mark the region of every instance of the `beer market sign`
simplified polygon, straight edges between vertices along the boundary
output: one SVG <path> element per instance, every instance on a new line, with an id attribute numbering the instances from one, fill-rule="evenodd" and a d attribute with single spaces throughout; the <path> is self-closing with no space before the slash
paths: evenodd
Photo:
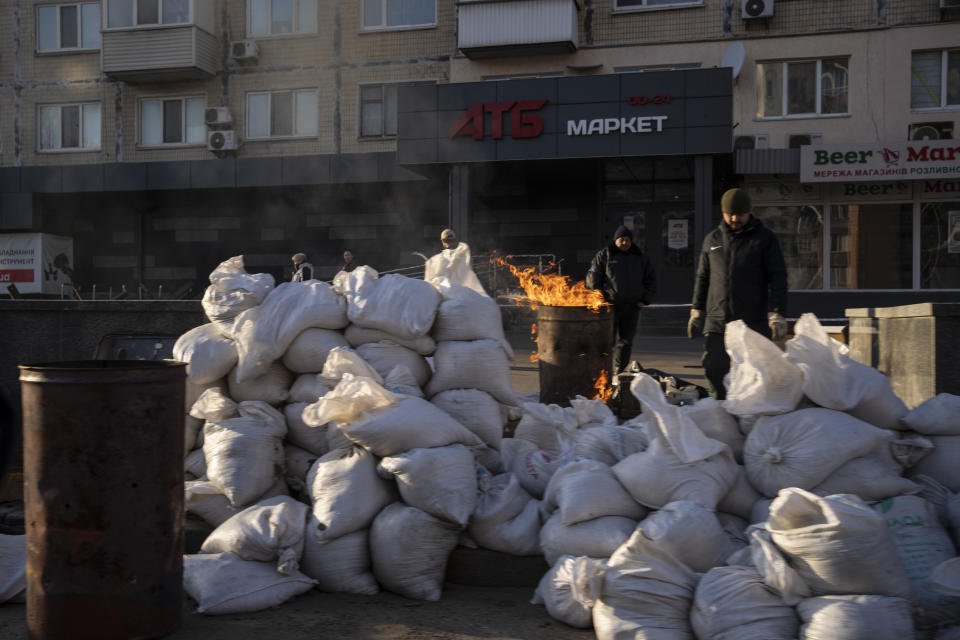
<path id="1" fill-rule="evenodd" d="M 817 146 L 807 145 L 801 147 L 800 166 L 800 182 L 835 182 L 901 180 L 960 179 L 960 140 L 939 141 L 908 141 L 862 145 L 858 144 Z"/>

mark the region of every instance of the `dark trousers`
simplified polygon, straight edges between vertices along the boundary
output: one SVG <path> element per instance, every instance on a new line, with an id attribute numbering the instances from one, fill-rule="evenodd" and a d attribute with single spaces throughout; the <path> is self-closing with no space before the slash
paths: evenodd
<path id="1" fill-rule="evenodd" d="M 712 332 L 706 334 L 704 351 L 701 361 L 708 383 L 710 395 L 719 400 L 726 399 L 726 391 L 723 381 L 725 375 L 729 372 L 731 361 L 726 351 L 723 333 L 716 333 Z"/>
<path id="2" fill-rule="evenodd" d="M 623 371 L 631 360 L 632 344 L 638 323 L 640 310 L 635 304 L 615 304 L 614 309 L 614 336 L 615 342 L 613 358 L 613 374 L 615 375 Z"/>

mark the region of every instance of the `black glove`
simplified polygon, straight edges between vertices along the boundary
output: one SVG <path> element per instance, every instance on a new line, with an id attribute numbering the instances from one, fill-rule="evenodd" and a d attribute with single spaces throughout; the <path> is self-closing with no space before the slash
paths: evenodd
<path id="1" fill-rule="evenodd" d="M 691 311 L 687 327 L 687 337 L 693 339 L 702 335 L 704 327 L 704 322 L 703 311 L 696 309 L 691 309 Z"/>

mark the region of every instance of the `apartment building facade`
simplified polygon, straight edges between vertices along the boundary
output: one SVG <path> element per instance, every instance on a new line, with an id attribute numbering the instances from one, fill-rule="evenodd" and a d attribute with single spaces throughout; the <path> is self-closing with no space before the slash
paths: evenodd
<path id="1" fill-rule="evenodd" d="M 493 0 L 107 0 L 97 2 L 12 0 L 0 8 L 0 29 L 12 37 L 0 56 L 0 234 L 45 234 L 72 239 L 74 275 L 81 284 L 198 293 L 210 268 L 231 255 L 244 254 L 251 269 L 286 277 L 290 253 L 305 250 L 316 265 L 333 268 L 344 248 L 381 270 L 413 263 L 437 249 L 439 229 L 451 223 L 478 253 L 556 254 L 563 272 L 580 279 L 591 257 L 619 223 L 628 224 L 660 269 L 661 302 L 688 302 L 700 240 L 719 219 L 719 193 L 733 185 L 749 189 L 758 215 L 781 236 L 790 272 L 791 315 L 810 309 L 824 316 L 840 316 L 844 307 L 955 299 L 960 287 L 960 145 L 949 142 L 960 135 L 960 10 L 952 0 Z"/>

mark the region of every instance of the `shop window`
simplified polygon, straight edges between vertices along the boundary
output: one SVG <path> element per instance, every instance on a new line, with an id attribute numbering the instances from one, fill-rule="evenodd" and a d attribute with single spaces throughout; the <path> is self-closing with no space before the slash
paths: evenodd
<path id="1" fill-rule="evenodd" d="M 960 49 L 952 50 L 913 52 L 911 62 L 911 109 L 940 109 L 960 106 Z"/>
<path id="2" fill-rule="evenodd" d="M 912 223 L 913 217 L 912 204 L 833 205 L 830 209 L 830 289 L 912 289 L 913 261 Z"/>
<path id="3" fill-rule="evenodd" d="M 200 144 L 205 143 L 206 129 L 204 120 L 205 106 L 205 99 L 200 97 L 194 98 L 179 98 L 145 99 L 140 101 L 140 144 L 147 146 L 159 145 Z"/>
<path id="4" fill-rule="evenodd" d="M 248 14 L 249 18 L 248 31 L 251 36 L 263 36 L 304 33 L 315 33 L 317 29 L 317 0 L 248 0 Z"/>
<path id="5" fill-rule="evenodd" d="M 160 25 L 183 24 L 190 22 L 190 0 L 105 0 L 107 4 L 107 28 L 123 28 Z"/>
<path id="6" fill-rule="evenodd" d="M 359 91 L 360 114 L 359 121 L 359 136 L 363 138 L 368 137 L 393 137 L 397 135 L 397 92 L 399 87 L 420 84 L 435 84 L 434 83 L 398 83 L 367 85 L 361 85 Z"/>
<path id="7" fill-rule="evenodd" d="M 799 205 L 797 206 L 781 206 L 757 207 L 754 213 L 778 238 L 787 268 L 788 276 L 788 289 L 795 290 L 821 289 L 823 285 L 823 243 L 824 223 L 821 206 Z"/>
<path id="8" fill-rule="evenodd" d="M 363 6 L 363 29 L 384 29 L 434 26 L 436 22 L 436 0 L 362 0 Z"/>
<path id="9" fill-rule="evenodd" d="M 98 49 L 100 45 L 100 12 L 98 3 L 78 3 L 80 4 L 43 5 L 37 6 L 37 50 L 43 52 L 85 49 Z"/>
<path id="10" fill-rule="evenodd" d="M 247 94 L 247 139 L 258 139 L 290 137 L 305 137 L 316 136 L 318 132 L 318 99 L 316 90 L 291 90 L 271 92 L 255 92 Z"/>
<path id="11" fill-rule="evenodd" d="M 648 9 L 671 8 L 689 6 L 703 6 L 703 0 L 614 0 L 614 10 Z"/>
<path id="12" fill-rule="evenodd" d="M 92 103 L 44 105 L 40 105 L 38 110 L 39 128 L 39 150 L 44 151 L 78 151 L 99 150 L 101 135 L 101 103 L 91 102 Z"/>
<path id="13" fill-rule="evenodd" d="M 960 289 L 960 201 L 956 202 L 931 202 L 922 204 L 920 212 L 920 254 L 921 258 L 920 275 L 920 286 L 924 289 Z"/>
<path id="14" fill-rule="evenodd" d="M 816 117 L 848 114 L 848 58 L 831 58 L 827 59 L 804 61 L 782 61 L 757 63 L 757 116 L 761 118 Z"/>

